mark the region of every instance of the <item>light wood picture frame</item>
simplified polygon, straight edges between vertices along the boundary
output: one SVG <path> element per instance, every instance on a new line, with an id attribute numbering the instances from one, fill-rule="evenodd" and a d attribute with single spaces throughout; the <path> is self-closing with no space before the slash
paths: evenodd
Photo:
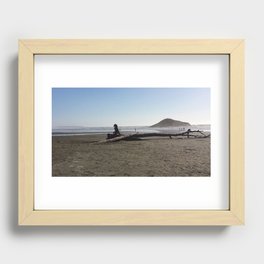
<path id="1" fill-rule="evenodd" d="M 163 226 L 186 225 L 244 225 L 244 40 L 175 40 L 171 39 L 155 40 L 50 40 L 34 40 L 28 39 L 19 41 L 19 176 L 19 203 L 18 224 L 25 226 L 71 225 L 110 226 Z M 200 55 L 205 54 L 211 55 L 218 54 L 224 54 L 229 56 L 229 151 L 229 210 L 223 210 L 35 210 L 34 205 L 34 56 L 39 54 L 46 55 L 62 54 L 66 55 L 89 54 L 127 54 L 131 55 L 142 54 L 180 54 L 189 55 L 196 54 Z"/>

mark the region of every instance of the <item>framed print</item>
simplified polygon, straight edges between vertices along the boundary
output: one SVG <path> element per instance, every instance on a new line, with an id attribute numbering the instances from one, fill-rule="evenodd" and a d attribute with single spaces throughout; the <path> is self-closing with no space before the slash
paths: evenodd
<path id="1" fill-rule="evenodd" d="M 94 225 L 98 226 L 119 225 L 125 226 L 146 225 L 152 226 L 181 225 L 240 225 L 244 223 L 244 98 L 244 40 L 56 40 L 28 40 L 19 40 L 19 225 Z"/>

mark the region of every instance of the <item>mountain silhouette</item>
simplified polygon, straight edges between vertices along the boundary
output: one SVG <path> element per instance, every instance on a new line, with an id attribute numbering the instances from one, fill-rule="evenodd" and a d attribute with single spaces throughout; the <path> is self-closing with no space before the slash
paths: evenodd
<path id="1" fill-rule="evenodd" d="M 151 126 L 152 127 L 169 127 L 186 126 L 190 126 L 190 123 L 171 119 L 169 118 L 165 118 L 167 119 L 164 119 L 157 123 Z"/>

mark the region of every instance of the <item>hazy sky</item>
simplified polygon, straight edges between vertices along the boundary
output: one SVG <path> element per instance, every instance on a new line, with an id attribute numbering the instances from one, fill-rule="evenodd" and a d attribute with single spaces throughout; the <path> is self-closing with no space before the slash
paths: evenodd
<path id="1" fill-rule="evenodd" d="M 120 126 L 147 126 L 155 124 L 165 118 L 171 118 L 177 120 L 188 122 L 192 124 L 210 124 L 210 88 L 52 88 L 52 119 L 53 127 L 64 126 L 89 126 L 93 127 L 100 126 L 112 126 L 115 122 Z"/>

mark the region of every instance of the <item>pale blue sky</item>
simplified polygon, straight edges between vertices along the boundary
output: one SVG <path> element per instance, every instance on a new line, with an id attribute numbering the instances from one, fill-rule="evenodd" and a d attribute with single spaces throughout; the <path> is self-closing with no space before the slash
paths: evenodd
<path id="1" fill-rule="evenodd" d="M 90 127 L 105 126 L 112 126 L 115 122 L 120 126 L 149 126 L 154 124 L 165 118 L 170 118 L 195 124 L 210 124 L 210 88 L 52 88 L 52 121 L 53 127 L 64 126 L 86 126 Z"/>

